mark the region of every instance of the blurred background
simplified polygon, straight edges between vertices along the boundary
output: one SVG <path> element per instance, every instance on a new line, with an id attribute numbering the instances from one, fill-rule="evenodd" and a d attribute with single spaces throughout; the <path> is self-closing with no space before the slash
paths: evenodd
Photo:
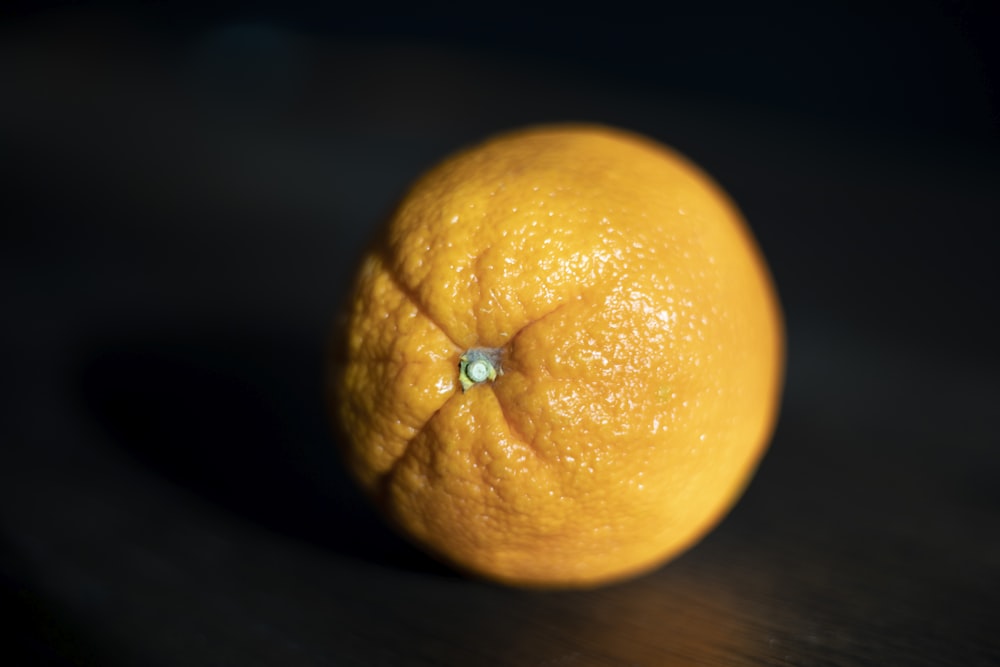
<path id="1" fill-rule="evenodd" d="M 13 4 L 0 11 L 0 344 L 5 353 L 0 396 L 0 607 L 8 619 L 0 633 L 14 664 L 159 665 L 547 665 L 788 664 L 993 665 L 1000 661 L 1000 504 L 995 329 L 1000 203 L 1000 88 L 996 15 L 986 2 L 912 2 L 903 14 L 831 4 L 764 15 L 716 3 L 712 12 L 666 8 L 634 20 L 580 10 L 558 16 L 490 6 L 451 15 L 350 16 L 321 3 L 204 3 L 189 9 L 84 2 Z M 774 445 L 742 503 L 708 539 L 677 561 L 642 579 L 589 593 L 527 593 L 465 580 L 421 556 L 386 530 L 353 491 L 338 463 L 323 401 L 323 348 L 358 254 L 409 180 L 443 155 L 497 131 L 549 121 L 592 121 L 622 126 L 673 145 L 712 173 L 742 207 L 772 267 L 786 311 L 790 340 L 787 393 Z"/>

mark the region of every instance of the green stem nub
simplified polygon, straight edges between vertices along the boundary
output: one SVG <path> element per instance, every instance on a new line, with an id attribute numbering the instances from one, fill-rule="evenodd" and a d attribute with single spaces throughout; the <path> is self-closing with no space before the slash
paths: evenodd
<path id="1" fill-rule="evenodd" d="M 460 357 L 459 370 L 459 377 L 463 392 L 475 385 L 488 381 L 494 381 L 502 372 L 499 367 L 499 350 L 491 348 L 472 348 Z"/>

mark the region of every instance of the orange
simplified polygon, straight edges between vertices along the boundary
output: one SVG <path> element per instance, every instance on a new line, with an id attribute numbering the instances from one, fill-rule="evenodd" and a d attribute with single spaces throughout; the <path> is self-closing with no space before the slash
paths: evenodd
<path id="1" fill-rule="evenodd" d="M 719 187 L 685 158 L 647 139 L 607 127 L 570 125 L 532 128 L 499 136 L 455 155 L 425 174 L 406 194 L 359 270 L 331 375 L 333 408 L 345 430 L 345 458 L 356 479 L 395 525 L 419 545 L 462 570 L 504 583 L 542 587 L 584 587 L 625 578 L 654 568 L 688 548 L 717 524 L 743 491 L 766 448 L 775 421 L 783 371 L 783 326 L 778 300 L 765 262 L 742 216 Z"/>

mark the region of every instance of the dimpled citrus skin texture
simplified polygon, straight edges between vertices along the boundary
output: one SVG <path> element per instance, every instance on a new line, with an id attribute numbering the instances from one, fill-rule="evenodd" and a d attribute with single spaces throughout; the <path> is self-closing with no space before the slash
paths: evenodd
<path id="1" fill-rule="evenodd" d="M 422 177 L 402 200 L 376 245 L 363 260 L 332 376 L 334 408 L 346 433 L 346 460 L 355 477 L 394 523 L 419 545 L 463 570 L 510 584 L 549 587 L 591 586 L 648 571 L 692 545 L 720 520 L 744 489 L 766 447 L 775 421 L 783 369 L 783 330 L 779 306 L 767 268 L 741 216 L 718 186 L 684 158 L 646 139 L 614 129 L 591 126 L 551 126 L 505 134 L 453 156 Z M 460 356 L 472 348 L 499 348 L 499 376 L 463 391 L 459 381 Z"/>

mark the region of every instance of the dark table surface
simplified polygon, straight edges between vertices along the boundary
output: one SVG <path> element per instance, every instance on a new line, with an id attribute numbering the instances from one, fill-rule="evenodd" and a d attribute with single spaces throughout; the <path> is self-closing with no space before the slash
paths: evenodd
<path id="1" fill-rule="evenodd" d="M 1000 185 L 997 90 L 984 57 L 983 27 L 953 12 L 871 23 L 844 15 L 783 25 L 767 19 L 680 17 L 654 25 L 548 24 L 515 35 L 514 23 L 464 33 L 457 24 L 308 22 L 296 16 L 124 14 L 72 8 L 6 18 L 0 33 L 0 169 L 3 215 L 0 249 L 3 366 L 0 444 L 0 606 L 5 664 L 170 665 L 992 665 L 1000 663 L 1000 446 L 995 427 L 1000 397 L 995 329 Z M 743 207 L 771 263 L 787 310 L 790 347 L 786 397 L 773 445 L 742 502 L 710 537 L 676 561 L 643 578 L 589 592 L 530 593 L 467 580 L 421 555 L 388 531 L 353 490 L 338 463 L 322 399 L 324 340 L 359 251 L 406 182 L 446 152 L 500 129 L 554 120 L 592 120 L 628 127 L 676 146 L 712 172 Z"/>

